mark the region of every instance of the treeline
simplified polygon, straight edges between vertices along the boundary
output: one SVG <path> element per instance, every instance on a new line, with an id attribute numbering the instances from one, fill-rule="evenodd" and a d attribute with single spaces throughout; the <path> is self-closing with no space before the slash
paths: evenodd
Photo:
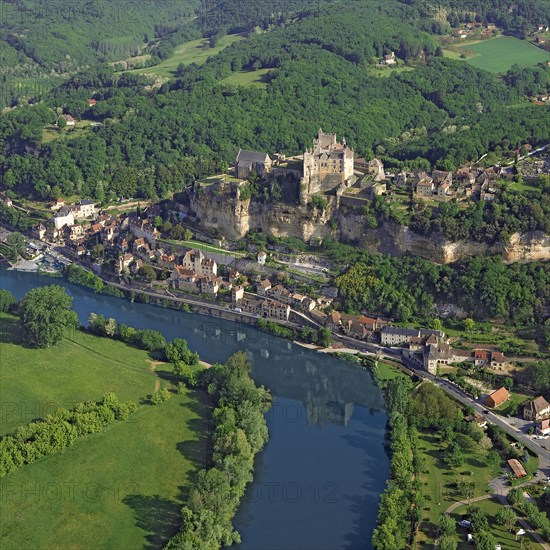
<path id="1" fill-rule="evenodd" d="M 120 297 L 124 295 L 122 291 L 115 287 L 107 283 L 104 283 L 102 279 L 93 273 L 86 270 L 74 263 L 72 263 L 65 267 L 64 274 L 69 282 L 92 289 L 94 292 L 111 296 Z"/>
<path id="2" fill-rule="evenodd" d="M 434 5 L 447 10 L 446 19 L 451 26 L 456 27 L 461 23 L 479 22 L 488 23 L 493 23 L 505 31 L 520 38 L 524 38 L 526 34 L 537 30 L 539 25 L 548 25 L 550 21 L 550 8 L 546 0 L 520 0 L 512 4 L 507 0 L 463 0 L 458 3 L 452 0 L 443 0 Z"/>
<path id="3" fill-rule="evenodd" d="M 122 323 L 118 323 L 115 319 L 105 317 L 92 312 L 89 317 L 88 322 L 88 330 L 94 334 L 119 340 L 123 342 L 151 352 L 158 352 L 164 355 L 167 345 L 166 339 L 160 332 L 152 329 L 138 329 Z"/>
<path id="4" fill-rule="evenodd" d="M 110 424 L 116 421 L 126 420 L 138 407 L 134 402 L 120 402 L 114 393 L 107 393 L 100 402 L 87 402 L 79 404 L 71 410 L 60 408 L 42 420 L 38 420 L 17 428 L 13 433 L 3 436 L 0 440 L 0 478 L 24 465 L 29 464 L 45 456 L 52 454 L 72 445 L 78 438 L 101 431 Z"/>
<path id="5" fill-rule="evenodd" d="M 199 472 L 198 480 L 182 510 L 183 524 L 181 531 L 168 542 L 166 549 L 208 548 L 216 549 L 240 542 L 240 535 L 233 529 L 232 519 L 244 494 L 246 485 L 252 481 L 254 457 L 263 447 L 269 437 L 264 415 L 270 408 L 271 396 L 263 387 L 256 387 L 250 375 L 252 365 L 244 352 L 237 352 L 223 365 L 215 365 L 201 373 L 200 382 L 214 400 L 212 440 L 212 467 Z"/>
<path id="6" fill-rule="evenodd" d="M 524 492 L 521 488 L 516 488 L 511 490 L 508 495 L 508 499 L 512 505 L 518 509 L 521 514 L 525 517 L 531 526 L 541 530 L 544 538 L 550 542 L 550 520 L 547 514 L 534 503 L 527 500 Z"/>
<path id="7" fill-rule="evenodd" d="M 517 325 L 530 325 L 544 322 L 550 300 L 550 270 L 548 261 L 506 265 L 498 258 L 471 257 L 448 265 L 438 265 L 414 256 L 396 257 L 372 254 L 357 248 L 326 239 L 322 246 L 332 259 L 342 264 L 350 264 L 349 269 L 335 279 L 335 283 L 340 292 L 339 299 L 344 309 L 350 312 L 379 312 L 400 321 L 437 317 L 439 307 L 451 304 L 460 308 L 469 316 L 478 320 L 502 318 Z"/>
<path id="8" fill-rule="evenodd" d="M 409 424 L 406 413 L 408 405 L 408 382 L 399 377 L 388 382 L 386 389 L 386 401 L 389 417 L 388 423 L 391 430 L 391 457 L 390 476 L 385 490 L 380 499 L 377 524 L 372 537 L 372 545 L 377 550 L 404 548 L 408 546 L 411 531 L 412 511 L 414 460 L 413 449 L 417 446 L 413 444 L 417 436 L 415 428 Z"/>

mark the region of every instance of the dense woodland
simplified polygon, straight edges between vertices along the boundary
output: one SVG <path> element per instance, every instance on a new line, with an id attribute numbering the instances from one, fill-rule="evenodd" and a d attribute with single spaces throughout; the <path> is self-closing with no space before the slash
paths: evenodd
<path id="1" fill-rule="evenodd" d="M 500 259 L 476 257 L 463 260 L 451 265 L 440 266 L 417 257 L 410 256 L 399 258 L 372 254 L 332 241 L 324 244 L 329 254 L 341 263 L 349 263 L 349 269 L 336 279 L 343 305 L 351 312 L 379 312 L 403 322 L 418 317 L 426 319 L 437 316 L 438 308 L 453 303 L 475 319 L 488 319 L 499 318 L 521 326 L 544 321 L 550 301 L 550 271 L 548 262 L 506 265 Z"/>

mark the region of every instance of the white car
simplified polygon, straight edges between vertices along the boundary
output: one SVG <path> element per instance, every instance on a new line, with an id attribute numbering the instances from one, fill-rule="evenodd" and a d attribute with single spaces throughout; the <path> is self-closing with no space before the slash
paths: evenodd
<path id="1" fill-rule="evenodd" d="M 467 528 L 471 527 L 471 522 L 467 520 L 462 520 L 458 522 L 459 526 Z"/>
<path id="2" fill-rule="evenodd" d="M 495 550 L 502 550 L 502 548 L 500 544 L 498 544 L 495 546 Z"/>
<path id="3" fill-rule="evenodd" d="M 536 440 L 543 440 L 544 438 L 544 437 L 539 435 L 535 435 L 533 438 Z"/>

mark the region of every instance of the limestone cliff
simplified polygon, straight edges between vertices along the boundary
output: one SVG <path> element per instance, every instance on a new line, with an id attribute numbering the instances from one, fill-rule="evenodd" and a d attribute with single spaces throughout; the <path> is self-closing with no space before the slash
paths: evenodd
<path id="1" fill-rule="evenodd" d="M 262 203 L 251 199 L 240 200 L 238 189 L 222 187 L 192 191 L 189 196 L 189 213 L 197 218 L 201 226 L 207 230 L 217 229 L 230 240 L 237 240 L 244 237 L 250 230 L 260 230 L 275 237 L 293 237 L 306 241 L 313 239 L 322 239 L 330 235 L 346 243 L 355 244 L 370 250 L 393 255 L 413 254 L 438 263 L 450 263 L 465 257 L 477 255 L 501 255 L 506 262 L 521 262 L 550 259 L 550 236 L 537 232 L 522 234 L 513 234 L 509 243 L 486 244 L 473 241 L 461 242 L 450 242 L 440 234 L 425 236 L 415 233 L 405 226 L 392 222 L 387 222 L 375 229 L 366 228 L 364 217 L 357 208 L 337 208 L 337 197 L 329 197 L 327 208 L 323 210 L 311 206 Z"/>

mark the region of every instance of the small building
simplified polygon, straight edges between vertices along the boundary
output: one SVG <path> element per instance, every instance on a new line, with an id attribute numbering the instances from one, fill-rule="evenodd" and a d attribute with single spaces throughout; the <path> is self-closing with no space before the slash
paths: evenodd
<path id="1" fill-rule="evenodd" d="M 375 181 L 383 180 L 385 177 L 384 166 L 382 161 L 378 158 L 374 158 L 368 162 L 367 167 L 367 174 L 373 176 Z"/>
<path id="2" fill-rule="evenodd" d="M 53 220 L 55 229 L 58 230 L 66 225 L 70 226 L 74 225 L 74 216 L 72 210 L 66 207 L 63 207 L 54 215 Z"/>
<path id="3" fill-rule="evenodd" d="M 517 459 L 511 459 L 507 461 L 510 468 L 514 477 L 519 478 L 525 477 L 527 474 L 524 467 L 523 466 Z"/>
<path id="4" fill-rule="evenodd" d="M 504 355 L 500 352 L 492 352 L 491 355 L 491 368 L 498 370 L 503 370 L 506 364 L 506 360 Z"/>
<path id="5" fill-rule="evenodd" d="M 550 416 L 550 403 L 548 403 L 544 397 L 540 396 L 528 402 L 524 405 L 523 412 L 523 416 L 525 420 L 537 421 Z"/>
<path id="6" fill-rule="evenodd" d="M 265 251 L 262 250 L 258 252 L 257 257 L 257 261 L 259 265 L 265 265 L 267 257 L 267 255 Z"/>
<path id="7" fill-rule="evenodd" d="M 58 199 L 50 206 L 50 210 L 57 211 L 66 205 L 65 204 L 64 199 L 60 198 L 56 198 Z"/>
<path id="8" fill-rule="evenodd" d="M 550 418 L 548 418 L 541 420 L 538 424 L 536 428 L 536 434 L 541 435 L 545 436 L 550 434 Z"/>
<path id="9" fill-rule="evenodd" d="M 0 198 L 3 204 L 8 207 L 12 207 L 13 206 L 13 202 L 11 198 L 10 199 L 7 195 L 1 194 L 0 193 Z"/>
<path id="10" fill-rule="evenodd" d="M 485 401 L 485 405 L 490 408 L 496 408 L 509 399 L 510 395 L 507 389 L 503 386 L 486 397 Z"/>
<path id="11" fill-rule="evenodd" d="M 396 57 L 394 52 L 392 51 L 390 54 L 384 55 L 383 60 L 382 58 L 381 64 L 386 65 L 392 65 L 396 63 Z"/>
<path id="12" fill-rule="evenodd" d="M 87 100 L 88 107 L 92 107 L 96 105 L 98 101 L 92 98 Z"/>
<path id="13" fill-rule="evenodd" d="M 60 118 L 64 120 L 65 120 L 67 128 L 68 127 L 74 127 L 75 125 L 75 120 L 71 115 L 67 114 L 65 115 L 61 115 Z"/>
<path id="14" fill-rule="evenodd" d="M 263 176 L 270 172 L 272 167 L 272 161 L 267 153 L 261 152 L 247 151 L 239 149 L 239 151 L 236 159 L 235 168 L 236 176 L 241 179 L 246 179 L 254 172 L 261 176 Z"/>
<path id="15" fill-rule="evenodd" d="M 271 288 L 271 283 L 268 279 L 264 279 L 258 283 L 256 289 L 257 289 L 257 293 L 263 296 L 265 296 L 267 293 Z"/>

